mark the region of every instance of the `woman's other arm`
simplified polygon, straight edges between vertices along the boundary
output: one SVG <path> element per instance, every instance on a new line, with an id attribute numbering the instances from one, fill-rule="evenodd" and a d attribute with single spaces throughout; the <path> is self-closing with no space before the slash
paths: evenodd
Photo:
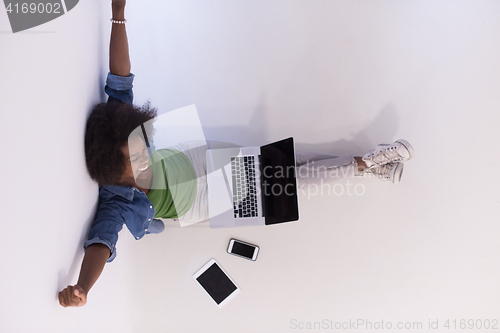
<path id="1" fill-rule="evenodd" d="M 125 24 L 117 24 L 113 23 L 112 28 L 110 42 L 110 60 L 109 65 L 111 74 L 121 76 L 129 76 L 131 67 L 129 56 L 128 42 Z M 124 12 L 126 0 L 112 0 L 112 15 L 114 20 L 125 20 Z"/>
<path id="2" fill-rule="evenodd" d="M 73 286 L 69 286 L 60 292 L 58 296 L 60 304 L 64 307 L 73 306 L 82 306 L 86 304 L 88 293 L 99 277 L 102 272 L 107 260 L 110 255 L 110 250 L 105 244 L 92 244 L 87 249 L 83 260 L 79 278 L 77 284 Z"/>

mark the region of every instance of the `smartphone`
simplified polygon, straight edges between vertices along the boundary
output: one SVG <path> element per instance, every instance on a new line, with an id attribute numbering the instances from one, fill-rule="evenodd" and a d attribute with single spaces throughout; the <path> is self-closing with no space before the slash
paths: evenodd
<path id="1" fill-rule="evenodd" d="M 228 253 L 237 256 L 250 260 L 254 261 L 258 258 L 257 257 L 259 251 L 259 247 L 255 245 L 244 242 L 239 240 L 233 239 L 231 239 L 227 250 Z"/>

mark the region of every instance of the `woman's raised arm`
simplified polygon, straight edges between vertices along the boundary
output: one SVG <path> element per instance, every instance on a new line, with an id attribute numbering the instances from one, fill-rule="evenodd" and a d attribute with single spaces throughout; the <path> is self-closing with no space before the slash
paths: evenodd
<path id="1" fill-rule="evenodd" d="M 129 76 L 131 67 L 129 55 L 128 42 L 125 24 L 113 23 L 112 28 L 110 42 L 110 52 L 109 56 L 110 58 L 109 65 L 111 74 L 122 76 Z M 113 20 L 121 21 L 125 20 L 124 12 L 126 1 L 124 0 L 112 0 L 112 10 Z"/>

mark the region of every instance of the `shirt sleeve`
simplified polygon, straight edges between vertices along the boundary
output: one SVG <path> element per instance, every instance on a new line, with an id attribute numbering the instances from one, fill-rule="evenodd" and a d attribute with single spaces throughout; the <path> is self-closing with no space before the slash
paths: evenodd
<path id="1" fill-rule="evenodd" d="M 105 89 L 105 93 L 109 95 L 108 102 L 114 102 L 118 101 L 130 104 L 132 104 L 133 98 L 133 92 L 132 90 L 133 86 L 133 82 L 135 75 L 131 73 L 126 77 L 114 75 L 108 72 Z"/>
<path id="2" fill-rule="evenodd" d="M 124 220 L 119 211 L 116 207 L 113 207 L 113 203 L 105 203 L 100 205 L 94 222 L 89 232 L 88 239 L 84 244 L 85 251 L 90 245 L 97 243 L 103 244 L 107 246 L 111 253 L 107 261 L 108 263 L 113 261 L 116 256 L 116 244 L 118 240 L 118 233 L 123 228 Z"/>

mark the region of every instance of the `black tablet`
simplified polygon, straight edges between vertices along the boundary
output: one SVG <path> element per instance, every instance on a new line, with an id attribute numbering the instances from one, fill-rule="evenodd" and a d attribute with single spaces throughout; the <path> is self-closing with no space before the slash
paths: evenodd
<path id="1" fill-rule="evenodd" d="M 218 307 L 222 307 L 240 291 L 238 287 L 213 258 L 212 259 L 193 275 L 193 277 L 209 295 L 214 300 Z"/>

